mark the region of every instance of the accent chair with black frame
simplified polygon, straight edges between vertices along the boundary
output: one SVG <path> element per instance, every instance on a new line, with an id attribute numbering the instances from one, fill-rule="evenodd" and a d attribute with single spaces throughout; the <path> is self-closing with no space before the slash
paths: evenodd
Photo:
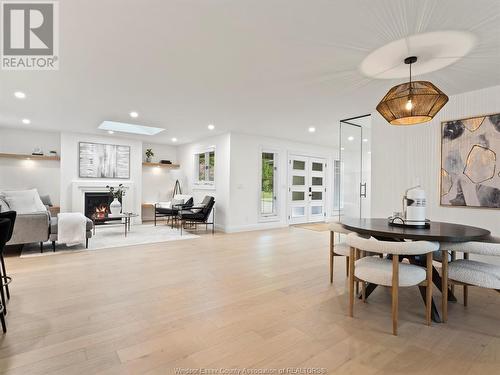
<path id="1" fill-rule="evenodd" d="M 180 211 L 184 209 L 190 209 L 193 205 L 193 200 L 192 196 L 183 194 L 176 194 L 170 202 L 161 202 L 155 203 L 154 208 L 155 212 L 154 221 L 154 225 L 157 226 L 157 219 L 163 217 L 167 218 L 167 224 L 170 219 L 172 228 L 174 226 L 174 222 L 177 218 Z"/>
<path id="2" fill-rule="evenodd" d="M 212 225 L 212 234 L 214 234 L 215 228 L 215 198 L 211 196 L 205 196 L 203 200 L 199 205 L 191 207 L 189 210 L 181 210 L 178 215 L 180 222 L 181 236 L 183 228 L 186 224 L 189 225 L 194 225 L 196 228 L 198 224 L 205 224 L 207 231 L 208 229 L 208 225 Z M 213 221 L 209 222 L 212 211 L 213 211 L 212 220 Z"/>

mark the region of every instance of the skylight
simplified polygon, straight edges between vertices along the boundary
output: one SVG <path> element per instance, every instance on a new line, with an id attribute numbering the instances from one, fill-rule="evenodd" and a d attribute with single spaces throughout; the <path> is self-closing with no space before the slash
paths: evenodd
<path id="1" fill-rule="evenodd" d="M 126 133 L 145 135 L 155 135 L 165 130 L 166 129 L 153 127 L 134 124 L 118 122 L 110 121 L 103 121 L 98 128 L 102 130 L 112 131 Z"/>

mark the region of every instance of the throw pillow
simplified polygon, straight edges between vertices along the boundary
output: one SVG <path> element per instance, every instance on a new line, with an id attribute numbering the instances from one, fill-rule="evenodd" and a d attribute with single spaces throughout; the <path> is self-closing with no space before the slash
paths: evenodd
<path id="1" fill-rule="evenodd" d="M 36 189 L 30 189 L 32 190 L 8 191 L 4 191 L 3 194 L 5 198 L 4 199 L 8 204 L 11 210 L 15 211 L 19 214 L 31 213 L 40 212 L 46 212 L 47 210 L 45 206 L 44 206 Z"/>
<path id="2" fill-rule="evenodd" d="M 5 212 L 10 210 L 10 208 L 8 204 L 2 195 L 1 197 L 0 195 L 0 212 Z"/>
<path id="3" fill-rule="evenodd" d="M 44 196 L 40 196 L 40 198 L 44 206 L 54 207 L 51 201 L 51 199 L 49 195 L 42 195 Z"/>

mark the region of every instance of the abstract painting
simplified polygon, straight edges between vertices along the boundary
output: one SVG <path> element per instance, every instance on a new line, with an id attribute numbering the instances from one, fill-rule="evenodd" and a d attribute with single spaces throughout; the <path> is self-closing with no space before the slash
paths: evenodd
<path id="1" fill-rule="evenodd" d="M 441 205 L 450 206 L 492 208 L 500 208 L 500 114 L 489 115 L 443 122 L 441 124 Z"/>
<path id="2" fill-rule="evenodd" d="M 95 143 L 79 142 L 79 174 L 80 178 L 99 178 L 122 179 L 130 179 L 130 146 L 101 144 Z"/>

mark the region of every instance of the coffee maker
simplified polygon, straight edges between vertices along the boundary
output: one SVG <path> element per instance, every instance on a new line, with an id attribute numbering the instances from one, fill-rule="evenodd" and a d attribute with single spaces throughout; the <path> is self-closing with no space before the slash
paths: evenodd
<path id="1" fill-rule="evenodd" d="M 406 225 L 411 226 L 424 226 L 427 224 L 426 215 L 426 197 L 425 192 L 420 185 L 406 189 L 403 199 L 403 209 L 404 221 Z"/>

